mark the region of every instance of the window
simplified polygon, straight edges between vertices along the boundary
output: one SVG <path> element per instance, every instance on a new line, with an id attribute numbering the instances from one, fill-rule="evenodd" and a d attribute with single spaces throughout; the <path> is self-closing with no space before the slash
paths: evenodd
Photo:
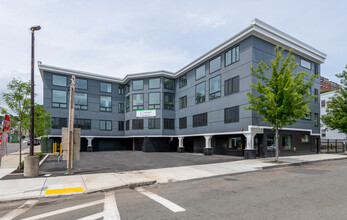
<path id="1" fill-rule="evenodd" d="M 314 64 L 314 73 L 317 75 L 319 75 L 319 65 L 318 64 Z"/>
<path id="2" fill-rule="evenodd" d="M 225 95 L 233 94 L 234 93 L 239 92 L 239 76 L 235 76 L 237 77 L 234 77 L 230 79 L 224 81 L 224 85 L 225 91 L 224 90 Z"/>
<path id="3" fill-rule="evenodd" d="M 153 79 L 149 79 L 149 89 L 156 89 L 160 88 L 160 78 L 157 78 Z"/>
<path id="4" fill-rule="evenodd" d="M 111 100 L 111 96 L 100 96 L 100 111 L 102 111 L 111 112 L 112 110 Z"/>
<path id="5" fill-rule="evenodd" d="M 309 143 L 309 135 L 307 134 L 303 134 L 301 137 L 301 142 L 304 143 Z"/>
<path id="6" fill-rule="evenodd" d="M 132 129 L 135 130 L 142 130 L 143 128 L 143 121 L 145 120 L 141 119 L 133 119 L 132 122 Z"/>
<path id="7" fill-rule="evenodd" d="M 128 94 L 130 91 L 130 85 L 128 82 L 125 87 L 125 94 Z"/>
<path id="8" fill-rule="evenodd" d="M 119 95 L 124 95 L 124 85 L 119 85 L 118 90 Z"/>
<path id="9" fill-rule="evenodd" d="M 111 83 L 100 82 L 100 91 L 103 92 L 111 93 L 112 91 L 111 87 Z"/>
<path id="10" fill-rule="evenodd" d="M 126 112 L 129 112 L 130 110 L 130 96 L 127 96 L 125 100 L 126 102 Z"/>
<path id="11" fill-rule="evenodd" d="M 104 130 L 111 131 L 112 129 L 112 121 L 110 120 L 100 120 L 99 123 L 99 128 L 100 130 Z"/>
<path id="12" fill-rule="evenodd" d="M 91 120 L 89 119 L 79 119 L 75 118 L 74 122 L 74 126 L 75 128 L 79 128 L 87 130 L 90 130 L 91 128 Z"/>
<path id="13" fill-rule="evenodd" d="M 164 79 L 164 89 L 174 90 L 175 88 L 174 80 L 172 79 Z"/>
<path id="14" fill-rule="evenodd" d="M 202 66 L 196 69 L 196 80 L 197 80 L 204 77 L 205 75 L 205 65 L 202 65 Z"/>
<path id="15" fill-rule="evenodd" d="M 237 46 L 233 48 L 225 53 L 225 66 L 227 66 L 238 61 L 239 61 L 239 46 Z"/>
<path id="16" fill-rule="evenodd" d="M 66 87 L 67 85 L 67 78 L 66 76 L 56 75 L 52 75 L 52 85 L 57 86 L 62 86 Z"/>
<path id="17" fill-rule="evenodd" d="M 52 90 L 52 107 L 62 108 L 66 108 L 67 106 L 67 92 L 62 90 Z"/>
<path id="18" fill-rule="evenodd" d="M 300 63 L 301 66 L 308 69 L 311 69 L 311 62 L 310 62 L 306 60 L 301 58 Z"/>
<path id="19" fill-rule="evenodd" d="M 321 107 L 325 107 L 326 105 L 326 104 L 325 100 L 321 100 Z"/>
<path id="20" fill-rule="evenodd" d="M 118 112 L 120 113 L 124 113 L 124 103 L 119 103 L 118 106 Z"/>
<path id="21" fill-rule="evenodd" d="M 193 115 L 193 127 L 207 126 L 208 122 L 207 113 L 203 113 L 201 114 Z"/>
<path id="22" fill-rule="evenodd" d="M 132 109 L 135 110 L 143 110 L 144 108 L 144 104 L 143 104 L 144 102 L 143 97 L 143 93 L 139 94 L 133 94 L 132 99 Z"/>
<path id="23" fill-rule="evenodd" d="M 148 129 L 160 129 L 160 118 L 150 118 L 152 119 L 148 119 Z"/>
<path id="24" fill-rule="evenodd" d="M 181 88 L 187 85 L 187 77 L 188 76 L 184 75 L 180 77 L 179 80 L 179 88 Z"/>
<path id="25" fill-rule="evenodd" d="M 242 150 L 242 138 L 240 137 L 229 137 L 228 140 L 228 150 Z"/>
<path id="26" fill-rule="evenodd" d="M 179 118 L 179 129 L 183 129 L 187 128 L 187 117 L 181 117 L 183 118 Z"/>
<path id="27" fill-rule="evenodd" d="M 133 86 L 132 90 L 134 91 L 139 90 L 143 90 L 143 80 L 134 80 L 133 82 Z"/>
<path id="28" fill-rule="evenodd" d="M 268 135 L 267 138 L 267 150 L 275 150 L 275 148 L 274 135 Z"/>
<path id="29" fill-rule="evenodd" d="M 87 89 L 87 80 L 85 79 L 76 78 L 76 88 L 79 89 Z"/>
<path id="30" fill-rule="evenodd" d="M 164 93 L 164 109 L 173 110 L 174 110 L 174 94 L 172 93 Z"/>
<path id="31" fill-rule="evenodd" d="M 307 120 L 311 120 L 311 113 L 306 113 L 308 114 L 305 114 L 303 119 Z"/>
<path id="32" fill-rule="evenodd" d="M 319 125 L 319 118 L 318 113 L 315 113 L 314 116 L 314 123 L 317 128 Z"/>
<path id="33" fill-rule="evenodd" d="M 196 86 L 195 96 L 196 104 L 200 103 L 205 102 L 205 82 L 203 82 L 197 85 Z"/>
<path id="34" fill-rule="evenodd" d="M 155 93 L 150 93 L 148 94 L 149 98 L 149 102 L 148 107 L 150 109 L 160 109 L 160 92 L 153 92 Z"/>
<path id="35" fill-rule="evenodd" d="M 187 107 L 187 96 L 186 96 L 179 98 L 179 108 L 181 109 Z"/>
<path id="36" fill-rule="evenodd" d="M 88 101 L 87 94 L 85 93 L 77 93 L 76 91 L 75 96 L 75 100 L 74 98 L 75 105 L 75 109 L 87 110 L 88 108 L 88 103 L 87 105 Z"/>
<path id="37" fill-rule="evenodd" d="M 210 61 L 209 66 L 210 74 L 220 69 L 221 69 L 221 56 L 218 56 L 218 57 Z"/>
<path id="38" fill-rule="evenodd" d="M 170 119 L 164 118 L 164 129 L 174 129 L 174 119 Z"/>
<path id="39" fill-rule="evenodd" d="M 326 137 L 326 130 L 322 130 L 321 133 L 322 133 L 322 137 Z"/>
<path id="40" fill-rule="evenodd" d="M 129 130 L 130 128 L 130 121 L 128 119 L 126 122 L 126 130 Z"/>
<path id="41" fill-rule="evenodd" d="M 52 117 L 52 124 L 53 124 L 52 128 L 55 129 L 61 129 L 63 127 L 67 127 L 67 118 L 64 118 Z"/>
<path id="42" fill-rule="evenodd" d="M 282 137 L 282 145 L 285 150 L 291 150 L 292 148 L 292 137 L 288 135 L 286 135 Z"/>
<path id="43" fill-rule="evenodd" d="M 209 97 L 210 100 L 216 98 L 220 97 L 221 95 L 221 76 L 219 75 L 215 77 L 210 79 L 209 82 L 209 88 L 210 92 Z"/>
<path id="44" fill-rule="evenodd" d="M 318 93 L 318 89 L 314 89 L 314 95 L 316 96 L 314 100 L 316 101 L 314 102 L 318 102 L 318 98 L 319 94 Z"/>
<path id="45" fill-rule="evenodd" d="M 239 122 L 239 106 L 234 106 L 236 107 L 232 107 L 224 109 L 224 123 L 230 123 Z"/>
<path id="46" fill-rule="evenodd" d="M 120 131 L 124 131 L 124 121 L 118 121 L 118 130 Z"/>

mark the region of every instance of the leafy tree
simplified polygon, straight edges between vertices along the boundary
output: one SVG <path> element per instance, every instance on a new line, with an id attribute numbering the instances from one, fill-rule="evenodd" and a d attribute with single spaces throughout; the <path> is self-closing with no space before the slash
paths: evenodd
<path id="1" fill-rule="evenodd" d="M 344 71 L 340 74 L 336 74 L 337 77 L 341 79 L 341 85 L 340 89 L 336 91 L 336 93 L 327 103 L 327 114 L 321 117 L 323 123 L 332 130 L 336 130 L 335 129 L 339 130 L 339 132 L 347 134 L 347 70 L 347 64 Z"/>
<path id="2" fill-rule="evenodd" d="M 276 156 L 276 161 L 278 161 L 279 151 L 279 137 L 278 132 L 279 128 L 290 125 L 296 122 L 296 119 L 302 118 L 310 112 L 308 104 L 315 96 L 310 94 L 310 87 L 314 84 L 314 80 L 318 77 L 313 73 L 307 80 L 304 79 L 310 75 L 307 72 L 301 71 L 295 74 L 293 72 L 298 65 L 295 61 L 294 55 L 292 55 L 292 48 L 289 52 L 286 58 L 281 56 L 284 49 L 280 50 L 278 46 L 275 48 L 276 58 L 271 61 L 271 69 L 265 62 L 261 61 L 255 69 L 254 65 L 250 68 L 251 74 L 258 79 L 257 84 L 250 84 L 251 88 L 257 92 L 249 92 L 247 94 L 250 105 L 244 109 L 256 111 L 262 116 L 262 120 L 271 124 L 276 132 L 275 138 Z"/>
<path id="3" fill-rule="evenodd" d="M 38 137 L 49 134 L 52 126 L 51 116 L 46 110 L 43 106 L 44 105 L 35 104 L 35 108 L 34 113 L 35 111 L 34 118 L 34 136 L 37 137 Z M 24 119 L 25 127 L 30 127 L 30 114 L 27 114 L 25 120 Z"/>

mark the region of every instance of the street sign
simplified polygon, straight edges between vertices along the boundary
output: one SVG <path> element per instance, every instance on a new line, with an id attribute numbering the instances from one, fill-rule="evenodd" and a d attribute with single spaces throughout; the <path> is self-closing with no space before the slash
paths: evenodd
<path id="1" fill-rule="evenodd" d="M 7 140 L 8 134 L 10 131 L 10 123 L 11 125 L 10 117 L 7 115 L 5 115 L 3 122 L 3 129 L 2 136 L 2 140 L 0 144 L 0 157 L 4 157 L 2 156 L 6 155 L 7 145 Z"/>
<path id="2" fill-rule="evenodd" d="M 5 132 L 9 133 L 10 129 L 11 120 L 10 119 L 9 115 L 5 115 L 3 122 L 3 130 L 4 134 Z"/>

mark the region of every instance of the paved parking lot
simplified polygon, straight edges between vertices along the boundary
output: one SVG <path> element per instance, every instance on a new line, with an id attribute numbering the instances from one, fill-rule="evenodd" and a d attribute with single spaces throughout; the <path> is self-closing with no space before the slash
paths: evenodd
<path id="1" fill-rule="evenodd" d="M 168 152 L 163 153 L 155 152 L 147 153 L 139 151 L 106 151 L 102 152 L 81 152 L 81 161 L 74 161 L 73 165 L 75 174 L 81 173 L 97 173 L 118 172 L 138 170 L 161 168 L 174 167 L 193 165 L 205 164 L 234 161 L 244 159 L 241 157 L 223 155 L 219 155 L 205 156 L 201 154 Z M 57 162 L 58 156 L 49 156 L 49 157 L 40 169 L 40 173 L 49 173 L 53 175 L 62 175 L 66 168 L 66 161 Z"/>

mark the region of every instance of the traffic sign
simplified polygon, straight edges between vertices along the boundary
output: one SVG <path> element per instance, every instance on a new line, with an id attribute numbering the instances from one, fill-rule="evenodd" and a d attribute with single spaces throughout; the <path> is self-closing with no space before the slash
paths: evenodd
<path id="1" fill-rule="evenodd" d="M 5 115 L 3 122 L 3 132 L 6 133 L 4 132 L 8 133 L 10 132 L 10 128 L 11 122 L 9 115 Z"/>

